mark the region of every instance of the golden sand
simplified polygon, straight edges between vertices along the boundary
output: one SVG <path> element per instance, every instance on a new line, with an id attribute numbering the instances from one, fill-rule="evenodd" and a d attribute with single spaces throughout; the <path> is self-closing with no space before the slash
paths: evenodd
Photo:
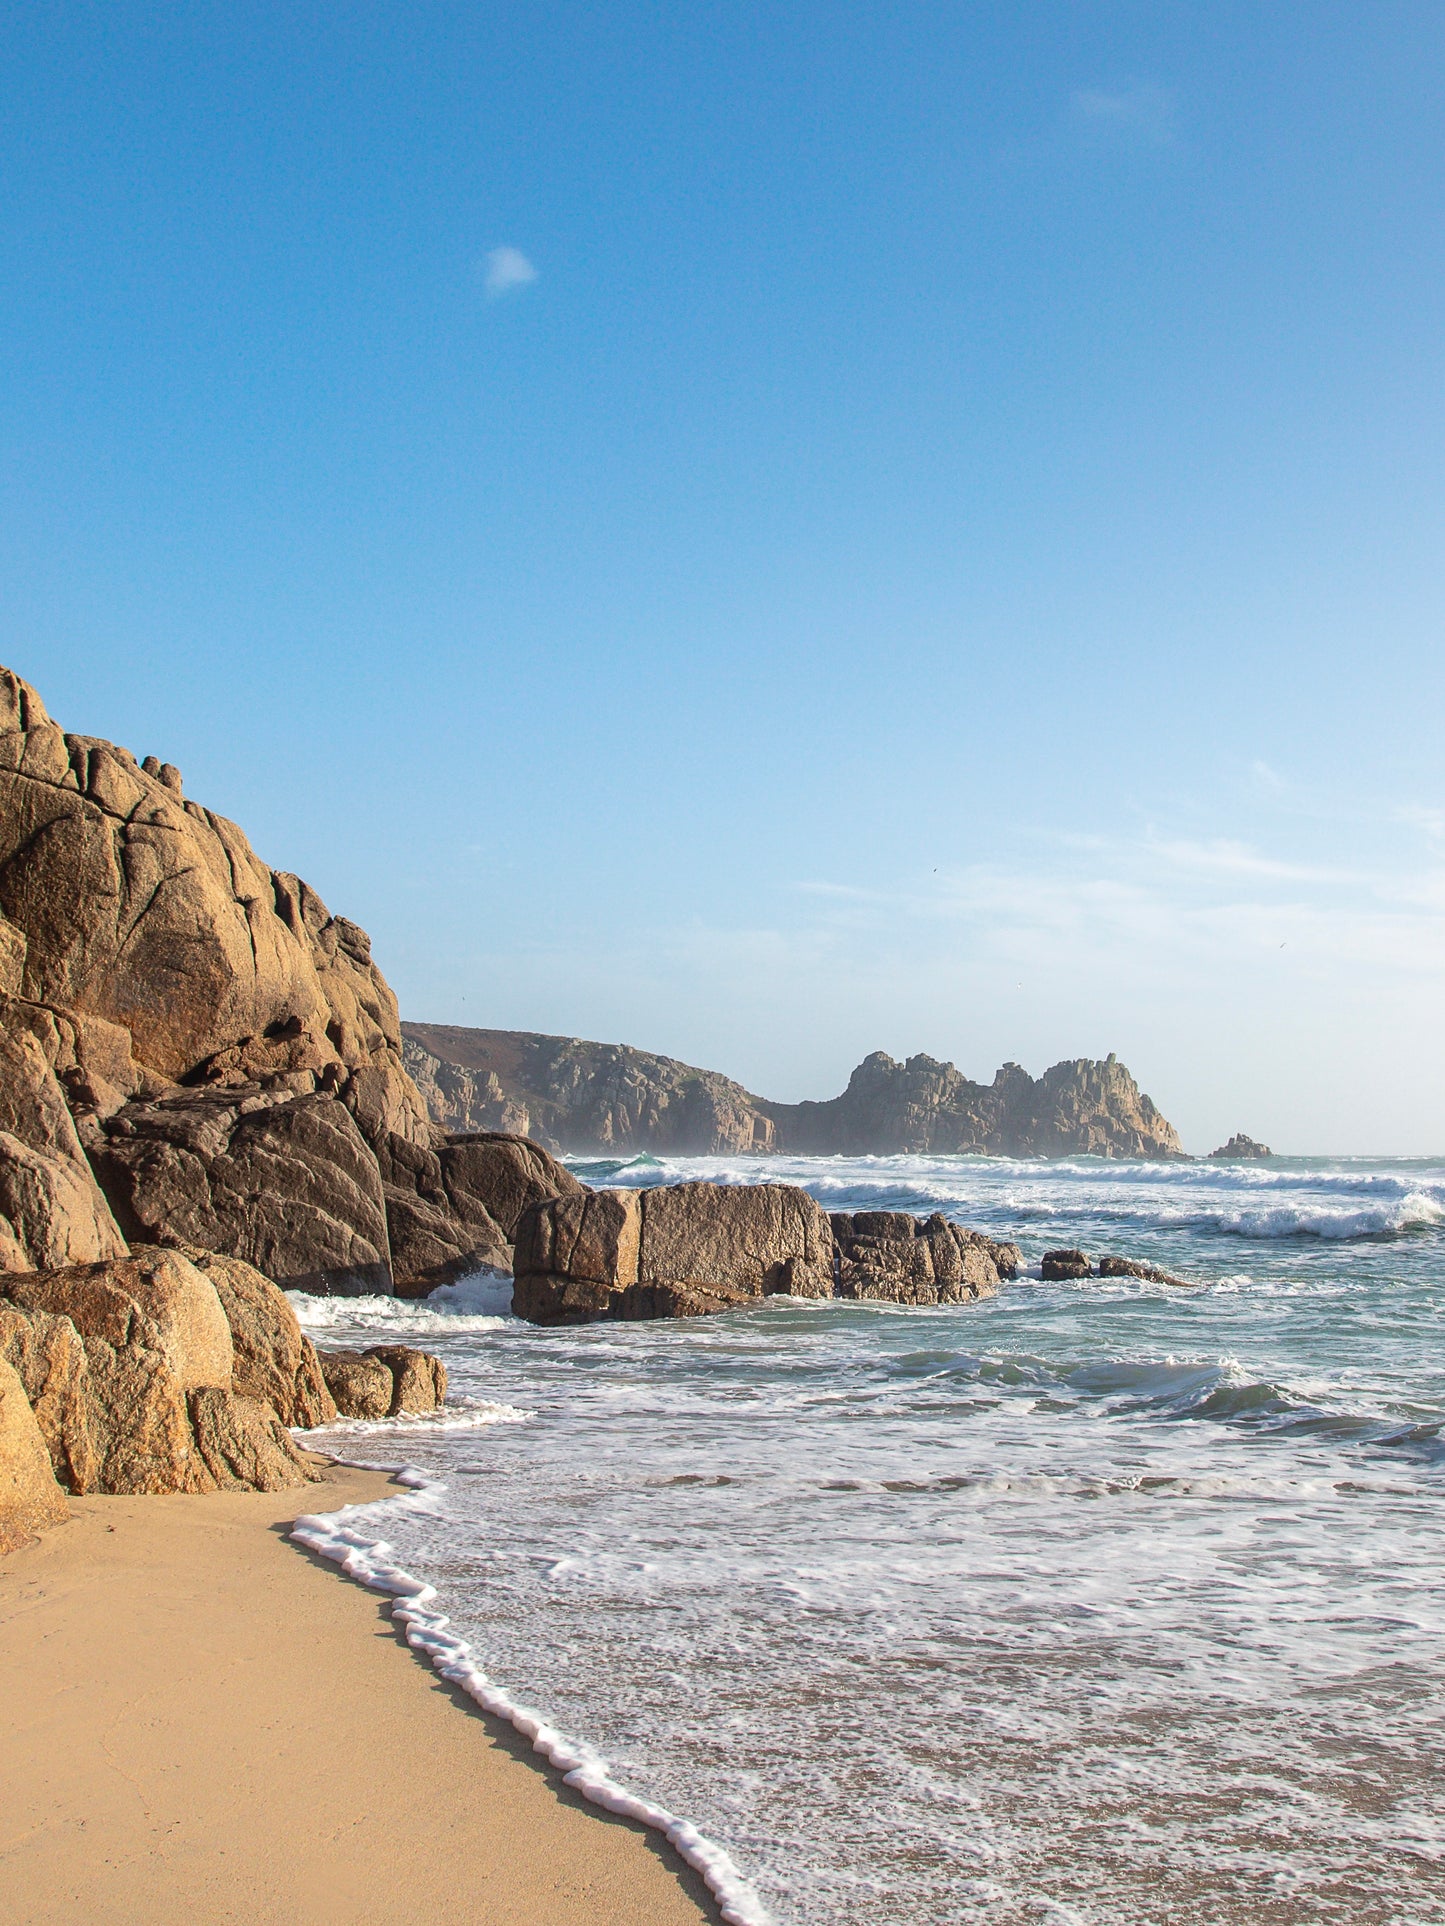
<path id="1" fill-rule="evenodd" d="M 76 1499 L 71 1520 L 0 1564 L 0 1915 L 7 1922 L 247 1922 L 254 1926 L 396 1921 L 511 1926 L 693 1926 L 718 1917 L 705 1889 L 656 1836 L 586 1805 L 505 1725 L 481 1713 L 407 1650 L 380 1600 L 286 1542 L 293 1516 L 385 1495 L 385 1477 L 332 1468 L 324 1485 L 286 1494 Z"/>

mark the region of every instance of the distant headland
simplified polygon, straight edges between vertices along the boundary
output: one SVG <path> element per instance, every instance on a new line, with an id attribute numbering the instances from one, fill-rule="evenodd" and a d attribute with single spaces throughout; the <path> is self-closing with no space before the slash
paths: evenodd
<path id="1" fill-rule="evenodd" d="M 832 1100 L 786 1104 L 760 1098 L 726 1076 L 631 1047 L 542 1034 L 407 1022 L 402 1024 L 404 1062 L 437 1121 L 453 1132 L 504 1131 L 529 1136 L 555 1151 L 628 1155 L 644 1152 L 687 1154 L 778 1152 L 801 1154 L 977 1153 L 1035 1157 L 1090 1155 L 1171 1160 L 1185 1155 L 1177 1133 L 1116 1057 L 1062 1061 L 1036 1079 L 1015 1063 L 1005 1064 L 988 1085 L 972 1082 L 951 1064 L 920 1053 L 901 1063 L 879 1051 L 855 1068 L 843 1093 Z"/>

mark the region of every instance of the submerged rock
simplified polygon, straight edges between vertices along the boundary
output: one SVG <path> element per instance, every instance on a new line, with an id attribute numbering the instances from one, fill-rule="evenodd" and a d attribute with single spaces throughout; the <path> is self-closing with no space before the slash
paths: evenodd
<path id="1" fill-rule="evenodd" d="M 1090 1260 L 1084 1252 L 1076 1248 L 1064 1248 L 1045 1252 L 1041 1264 L 1041 1276 L 1046 1281 L 1063 1281 L 1088 1277 L 1093 1274 Z"/>
<path id="2" fill-rule="evenodd" d="M 1128 1277 L 1171 1286 L 1189 1288 L 1190 1280 L 1180 1277 L 1161 1268 L 1134 1260 L 1112 1256 L 1105 1256 L 1099 1260 L 1098 1273 L 1100 1277 Z"/>

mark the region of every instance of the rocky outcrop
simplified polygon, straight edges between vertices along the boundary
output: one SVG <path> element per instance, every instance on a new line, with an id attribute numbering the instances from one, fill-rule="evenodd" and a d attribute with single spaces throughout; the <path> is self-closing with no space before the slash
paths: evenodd
<path id="1" fill-rule="evenodd" d="M 46 1445 L 18 1374 L 9 1363 L 0 1358 L 0 1555 L 14 1550 L 38 1532 L 63 1521 L 69 1513 L 64 1494 L 56 1482 Z"/>
<path id="2" fill-rule="evenodd" d="M 899 1152 L 972 1152 L 1026 1156 L 1182 1157 L 1178 1136 L 1118 1060 L 1061 1062 L 1035 1080 L 1015 1064 L 1004 1065 L 989 1086 L 972 1083 L 952 1065 L 921 1054 L 901 1063 L 879 1052 L 857 1067 L 841 1097 L 786 1106 L 759 1098 L 723 1076 L 635 1049 L 542 1035 L 411 1023 L 403 1024 L 404 1058 L 438 1118 L 454 1130 L 523 1129 L 554 1149 L 622 1156 L 643 1152 L 683 1154 L 785 1151 L 803 1154 L 865 1154 Z"/>
<path id="3" fill-rule="evenodd" d="M 471 1138 L 457 1147 L 434 1121 L 404 1065 L 396 1000 L 371 957 L 369 937 L 294 875 L 262 864 L 237 826 L 187 798 L 173 765 L 58 728 L 29 684 L 0 669 L 0 1270 L 48 1269 L 121 1257 L 134 1241 L 203 1247 L 245 1259 L 282 1284 L 318 1291 L 421 1290 L 509 1256 L 512 1174 L 503 1170 L 497 1218 Z"/>
<path id="4" fill-rule="evenodd" d="M 398 1289 L 408 1295 L 424 1294 L 457 1276 L 487 1268 L 509 1271 L 512 1267 L 512 1245 L 519 1216 L 530 1204 L 555 1196 L 580 1195 L 583 1187 L 569 1171 L 539 1145 L 523 1137 L 496 1133 L 448 1136 L 429 1152 L 410 1146 L 391 1160 L 382 1157 L 383 1173 L 404 1174 L 407 1188 L 388 1182 L 386 1190 Z"/>
<path id="5" fill-rule="evenodd" d="M 276 1491 L 291 1488 L 317 1478 L 269 1403 L 217 1388 L 204 1388 L 190 1393 L 186 1405 L 195 1450 L 215 1490 Z"/>
<path id="6" fill-rule="evenodd" d="M 83 1338 L 98 1338 L 119 1349 L 139 1342 L 163 1358 L 183 1391 L 203 1387 L 230 1388 L 234 1354 L 230 1329 L 216 1292 L 207 1278 L 178 1251 L 141 1247 L 125 1258 L 102 1264 L 66 1268 L 0 1280 L 5 1296 L 20 1309 L 69 1318 Z"/>
<path id="7" fill-rule="evenodd" d="M 363 1352 L 341 1350 L 320 1352 L 319 1357 L 329 1391 L 341 1416 L 369 1421 L 406 1414 L 425 1414 L 443 1406 L 447 1392 L 447 1371 L 442 1360 L 424 1352 L 400 1345 L 377 1345 Z"/>
<path id="8" fill-rule="evenodd" d="M 900 1063 L 880 1051 L 856 1068 L 843 1095 L 828 1102 L 769 1107 L 781 1149 L 814 1154 L 973 1153 L 1052 1157 L 1088 1155 L 1107 1157 L 1173 1158 L 1184 1155 L 1176 1133 L 1116 1058 L 1062 1062 L 1035 1079 L 1015 1064 L 1005 1064 L 988 1087 L 970 1082 L 952 1065 L 921 1054 Z"/>
<path id="9" fill-rule="evenodd" d="M 820 1205 L 804 1191 L 781 1185 L 735 1187 L 693 1183 L 642 1191 L 603 1191 L 539 1202 L 524 1213 L 517 1230 L 513 1308 L 520 1315 L 541 1324 L 578 1323 L 601 1317 L 630 1319 L 691 1315 L 732 1308 L 774 1294 L 816 1297 L 833 1296 L 833 1235 Z"/>
<path id="10" fill-rule="evenodd" d="M 1242 1161 L 1270 1158 L 1274 1154 L 1269 1147 L 1242 1133 L 1237 1133 L 1225 1143 L 1209 1153 L 1209 1160 Z"/>
<path id="11" fill-rule="evenodd" d="M 42 1038 L 47 1014 L 7 996 L 0 997 L 0 1268 L 21 1269 L 100 1260 L 124 1253 L 125 1243 L 89 1166 L 60 1083 Z"/>
<path id="12" fill-rule="evenodd" d="M 19 1373 L 48 1449 L 54 1473 L 71 1492 L 152 1493 L 240 1488 L 275 1490 L 304 1482 L 314 1474 L 295 1450 L 271 1405 L 235 1390 L 236 1346 L 220 1295 L 208 1276 L 178 1251 L 141 1247 L 122 1260 L 44 1272 L 13 1274 L 0 1279 L 0 1350 Z"/>
<path id="13" fill-rule="evenodd" d="M 48 1449 L 55 1478 L 66 1491 L 79 1494 L 95 1491 L 100 1486 L 101 1461 L 94 1431 L 88 1362 L 81 1337 L 69 1317 L 20 1310 L 0 1299 L 0 1354 L 18 1373 Z"/>
<path id="14" fill-rule="evenodd" d="M 839 1297 L 922 1305 L 962 1302 L 996 1294 L 1001 1275 L 1013 1275 L 1017 1267 L 1017 1248 L 998 1244 L 937 1214 L 925 1220 L 901 1212 L 834 1213 L 829 1220 L 837 1249 L 836 1282 Z"/>

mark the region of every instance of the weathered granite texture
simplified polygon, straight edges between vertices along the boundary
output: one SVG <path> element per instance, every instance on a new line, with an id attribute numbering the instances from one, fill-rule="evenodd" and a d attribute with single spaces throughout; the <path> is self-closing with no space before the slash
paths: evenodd
<path id="1" fill-rule="evenodd" d="M 555 1149 L 613 1154 L 786 1151 L 804 1154 L 869 1154 L 901 1151 L 1165 1158 L 1183 1155 L 1176 1132 L 1115 1058 L 1060 1063 L 1035 1080 L 1016 1065 L 1004 1065 L 990 1086 L 972 1083 L 951 1065 L 920 1054 L 901 1064 L 879 1052 L 856 1068 L 843 1095 L 828 1101 L 786 1105 L 759 1098 L 723 1076 L 630 1048 L 562 1037 L 411 1023 L 402 1025 L 404 1059 L 438 1118 L 454 1130 L 503 1129 L 524 1131 Z"/>
<path id="2" fill-rule="evenodd" d="M 373 1420 L 405 1414 L 425 1414 L 443 1406 L 447 1392 L 447 1370 L 441 1359 L 407 1346 L 382 1344 L 362 1352 L 338 1350 L 318 1353 L 326 1384 L 341 1416 Z"/>
<path id="3" fill-rule="evenodd" d="M 122 1260 L 0 1277 L 0 1352 L 19 1374 L 41 1429 L 57 1479 L 73 1492 L 148 1493 L 244 1488 L 275 1490 L 305 1482 L 313 1476 L 271 1407 L 234 1386 L 235 1342 L 223 1304 L 210 1278 L 179 1251 L 140 1246 Z"/>

